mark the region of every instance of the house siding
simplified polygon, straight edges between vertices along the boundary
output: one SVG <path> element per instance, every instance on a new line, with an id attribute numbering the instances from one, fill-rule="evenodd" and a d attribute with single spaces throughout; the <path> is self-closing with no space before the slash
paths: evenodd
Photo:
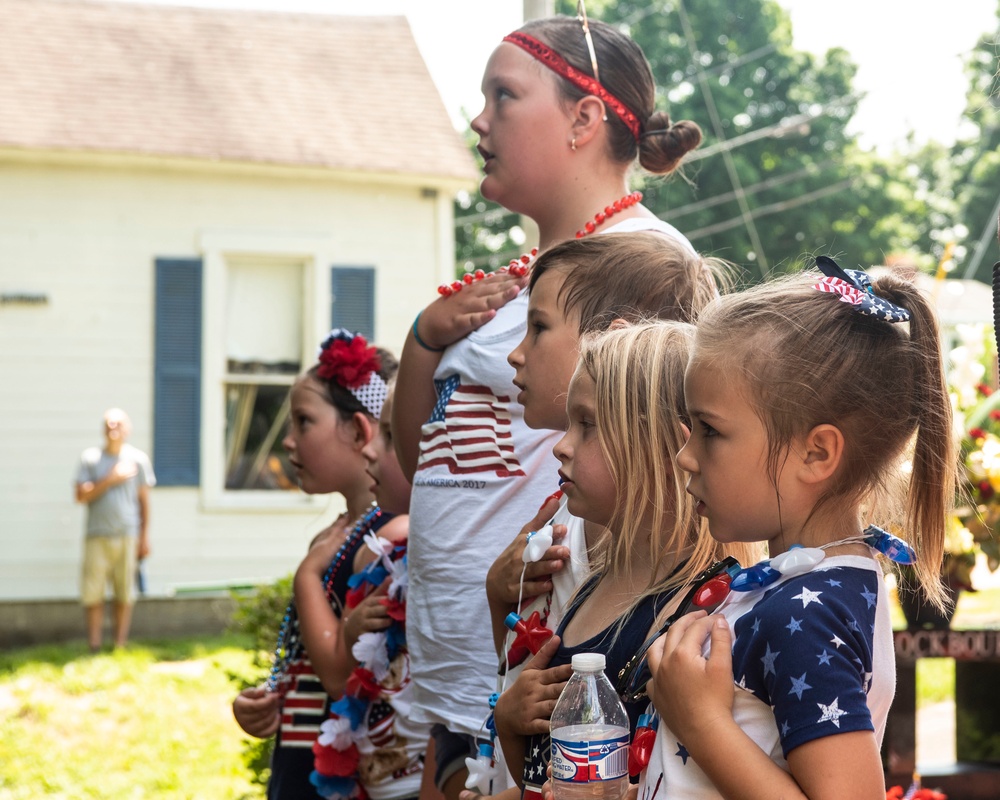
<path id="1" fill-rule="evenodd" d="M 321 265 L 327 288 L 331 265 L 364 264 L 377 267 L 375 315 L 376 341 L 398 355 L 413 317 L 430 299 L 452 260 L 451 201 L 415 186 L 340 180 L 326 171 L 301 179 L 255 174 L 237 175 L 205 170 L 115 169 L 105 165 L 41 163 L 0 157 L 0 292 L 46 298 L 48 302 L 11 302 L 0 305 L 0 563 L 0 600 L 57 599 L 77 596 L 84 509 L 73 501 L 73 482 L 80 451 L 101 442 L 101 414 L 110 405 L 125 408 L 133 419 L 133 444 L 151 454 L 153 445 L 155 259 L 159 257 L 198 257 L 205 234 L 328 241 L 328 262 Z M 146 567 L 149 594 L 166 594 L 179 587 L 273 579 L 294 569 L 312 536 L 341 509 L 337 500 L 319 504 L 303 496 L 284 509 L 211 507 L 201 488 L 156 487 L 151 494 L 151 555 Z M 330 326 L 328 297 L 307 297 L 307 312 L 317 341 Z"/>

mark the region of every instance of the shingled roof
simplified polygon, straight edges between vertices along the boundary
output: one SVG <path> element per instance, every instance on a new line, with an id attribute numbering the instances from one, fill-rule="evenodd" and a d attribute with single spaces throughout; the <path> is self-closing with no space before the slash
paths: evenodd
<path id="1" fill-rule="evenodd" d="M 404 17 L 335 16 L 211 10 L 156 5 L 50 0 L 0 0 L 0 148 L 120 153 L 472 179 L 477 175 L 473 159 L 452 125 Z"/>

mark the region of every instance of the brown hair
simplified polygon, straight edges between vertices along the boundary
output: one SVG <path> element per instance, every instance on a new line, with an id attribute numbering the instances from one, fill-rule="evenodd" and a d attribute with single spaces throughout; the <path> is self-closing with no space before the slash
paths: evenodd
<path id="1" fill-rule="evenodd" d="M 698 146 L 702 138 L 701 128 L 695 123 L 684 119 L 672 125 L 668 113 L 655 111 L 655 84 L 650 67 L 641 49 L 633 40 L 609 24 L 590 19 L 589 24 L 595 49 L 601 84 L 628 107 L 639 119 L 642 133 L 638 142 L 623 121 L 609 110 L 607 121 L 611 125 L 609 139 L 612 159 L 630 164 L 638 156 L 641 167 L 654 174 L 668 174 L 678 167 L 684 155 Z M 549 45 L 575 68 L 589 76 L 594 76 L 590 55 L 580 22 L 575 17 L 555 16 L 526 22 L 520 29 Z M 561 77 L 558 81 L 564 97 L 572 103 L 586 96 L 585 92 Z"/>
<path id="2" fill-rule="evenodd" d="M 728 266 L 720 260 L 702 258 L 673 237 L 653 232 L 620 232 L 566 241 L 542 253 L 532 267 L 529 292 L 545 272 L 556 271 L 565 276 L 557 298 L 565 314 L 576 309 L 580 317 L 580 333 L 606 329 L 617 318 L 632 322 L 654 318 L 693 322 L 699 313 L 718 293 L 719 284 L 727 284 Z"/>
<path id="3" fill-rule="evenodd" d="M 817 272 L 777 280 L 713 301 L 698 320 L 695 358 L 722 365 L 745 387 L 747 397 L 763 424 L 769 440 L 769 472 L 773 480 L 783 453 L 794 438 L 825 422 L 839 428 L 845 440 L 843 459 L 827 495 L 819 502 L 864 505 L 871 515 L 902 479 L 904 459 L 912 463 L 905 494 L 904 529 L 918 555 L 915 573 L 929 598 L 940 604 L 943 598 L 940 575 L 947 512 L 955 493 L 956 458 L 951 424 L 952 412 L 944 375 L 938 328 L 933 309 L 914 285 L 888 275 L 873 281 L 873 293 L 910 311 L 909 325 L 893 324 L 863 314 L 835 294 L 816 292 Z M 882 524 L 898 522 L 899 516 L 892 513 Z"/>

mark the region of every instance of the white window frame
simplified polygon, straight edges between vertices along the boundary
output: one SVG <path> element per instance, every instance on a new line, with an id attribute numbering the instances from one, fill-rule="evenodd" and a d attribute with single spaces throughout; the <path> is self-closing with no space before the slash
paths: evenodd
<path id="1" fill-rule="evenodd" d="M 334 252 L 334 241 L 325 237 L 291 236 L 261 232 L 236 232 L 206 231 L 199 236 L 198 245 L 203 257 L 203 305 L 201 426 L 201 504 L 205 511 L 253 510 L 285 512 L 299 510 L 313 514 L 326 508 L 330 499 L 325 495 L 311 496 L 300 491 L 225 489 L 225 393 L 227 384 L 232 382 L 227 367 L 225 311 L 229 261 L 239 257 L 266 258 L 303 264 L 303 316 L 300 327 L 302 339 L 303 370 L 311 366 L 314 352 L 323 335 L 328 331 L 331 303 L 329 274 Z"/>

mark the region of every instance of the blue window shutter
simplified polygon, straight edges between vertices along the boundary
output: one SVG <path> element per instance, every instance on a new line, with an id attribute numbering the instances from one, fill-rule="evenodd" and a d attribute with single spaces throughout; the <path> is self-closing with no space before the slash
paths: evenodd
<path id="1" fill-rule="evenodd" d="M 199 486 L 200 471 L 201 356 L 202 336 L 202 260 L 192 258 L 158 258 L 155 263 L 156 278 L 155 317 L 154 422 L 153 462 L 158 484 L 162 486 Z"/>
<path id="2" fill-rule="evenodd" d="M 373 342 L 375 335 L 375 267 L 334 266 L 331 270 L 332 310 L 331 317 L 332 327 L 345 329 L 362 334 L 369 342 Z"/>

